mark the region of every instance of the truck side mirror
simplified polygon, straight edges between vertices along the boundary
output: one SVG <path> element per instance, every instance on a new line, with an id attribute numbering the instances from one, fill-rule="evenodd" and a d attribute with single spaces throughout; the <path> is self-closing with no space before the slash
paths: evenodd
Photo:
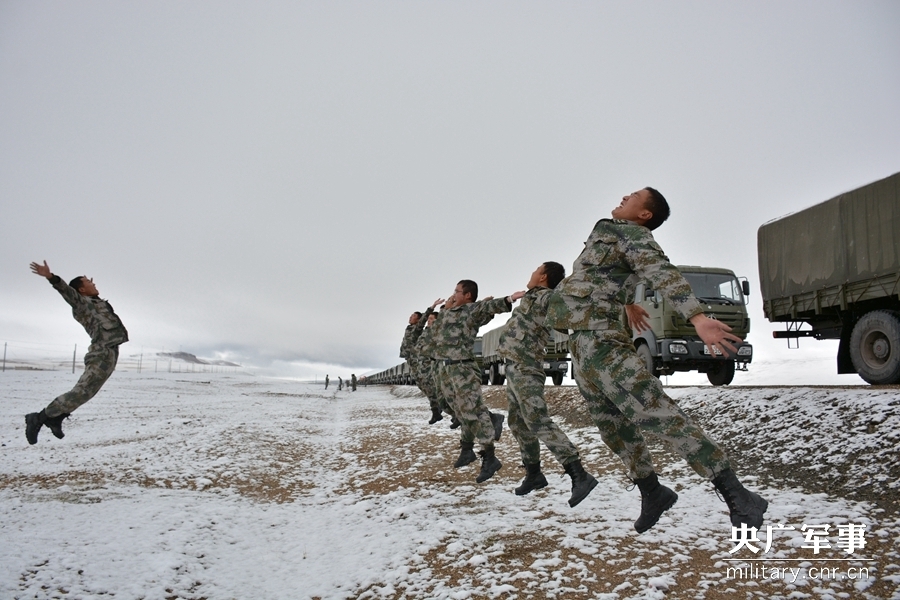
<path id="1" fill-rule="evenodd" d="M 654 290 L 650 288 L 646 288 L 644 294 L 644 298 L 647 299 L 652 298 L 656 295 L 655 294 Z"/>
<path id="2" fill-rule="evenodd" d="M 750 293 L 750 286 L 749 281 L 745 280 L 744 279 L 741 283 L 743 295 L 747 297 L 749 297 Z"/>

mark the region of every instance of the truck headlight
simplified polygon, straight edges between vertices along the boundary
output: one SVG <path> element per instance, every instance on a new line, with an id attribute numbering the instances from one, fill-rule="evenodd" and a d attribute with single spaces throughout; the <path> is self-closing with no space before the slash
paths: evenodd
<path id="1" fill-rule="evenodd" d="M 550 363 L 545 362 L 543 363 L 542 364 L 542 368 L 546 370 L 546 369 L 550 369 L 551 367 Z"/>
<path id="2" fill-rule="evenodd" d="M 679 343 L 669 343 L 669 350 L 670 354 L 687 354 L 689 353 L 686 345 Z"/>
<path id="3" fill-rule="evenodd" d="M 752 356 L 752 346 L 750 345 L 746 345 L 738 349 L 737 355 L 740 356 Z"/>

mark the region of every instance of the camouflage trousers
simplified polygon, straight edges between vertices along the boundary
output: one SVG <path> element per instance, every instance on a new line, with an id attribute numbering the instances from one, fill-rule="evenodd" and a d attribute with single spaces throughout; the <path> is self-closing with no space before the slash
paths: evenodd
<path id="1" fill-rule="evenodd" d="M 507 363 L 505 370 L 507 382 L 508 418 L 509 428 L 519 445 L 523 463 L 528 464 L 538 464 L 540 460 L 540 448 L 539 441 L 544 443 L 557 460 L 564 465 L 580 459 L 578 450 L 565 434 L 551 419 L 544 398 L 544 391 L 546 376 L 541 368 L 513 363 Z"/>
<path id="2" fill-rule="evenodd" d="M 440 404 L 437 398 L 433 378 L 431 374 L 431 361 L 427 359 L 423 359 L 408 357 L 407 361 L 418 388 L 425 394 L 429 401 L 431 410 L 440 409 Z"/>
<path id="3" fill-rule="evenodd" d="M 72 390 L 57 397 L 45 408 L 45 414 L 50 417 L 71 413 L 95 396 L 114 371 L 117 362 L 119 351 L 117 346 L 111 348 L 98 346 L 92 344 L 84 357 L 85 370 Z"/>
<path id="4" fill-rule="evenodd" d="M 441 397 L 447 400 L 453 413 L 461 423 L 460 442 L 475 442 L 482 446 L 494 445 L 494 430 L 489 411 L 483 400 L 481 392 L 481 375 L 475 361 L 447 365 L 439 359 L 436 363 L 436 381 L 440 387 Z"/>
<path id="5" fill-rule="evenodd" d="M 664 441 L 671 450 L 681 455 L 698 474 L 709 479 L 730 467 L 727 456 L 664 392 L 661 382 L 647 371 L 644 363 L 637 354 L 629 336 L 615 331 L 576 331 L 569 336 L 569 347 L 574 365 L 574 376 L 604 442 L 623 462 L 630 478 L 634 480 L 648 476 L 654 469 L 652 458 L 645 441 L 642 430 Z"/>

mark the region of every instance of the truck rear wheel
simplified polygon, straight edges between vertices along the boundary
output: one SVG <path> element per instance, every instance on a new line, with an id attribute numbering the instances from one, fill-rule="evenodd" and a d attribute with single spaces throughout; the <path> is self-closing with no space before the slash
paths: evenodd
<path id="1" fill-rule="evenodd" d="M 707 376 L 710 383 L 715 386 L 727 385 L 731 383 L 733 380 L 735 372 L 735 362 L 732 360 L 715 363 L 715 368 L 712 368 L 707 372 Z"/>
<path id="2" fill-rule="evenodd" d="M 499 367 L 496 363 L 491 365 L 490 370 L 490 381 L 492 385 L 503 385 L 505 380 L 505 376 L 499 373 Z"/>
<path id="3" fill-rule="evenodd" d="M 854 326 L 850 340 L 850 354 L 853 365 L 862 379 L 871 384 L 879 385 L 900 383 L 900 320 L 897 313 L 880 310 L 867 313 Z"/>

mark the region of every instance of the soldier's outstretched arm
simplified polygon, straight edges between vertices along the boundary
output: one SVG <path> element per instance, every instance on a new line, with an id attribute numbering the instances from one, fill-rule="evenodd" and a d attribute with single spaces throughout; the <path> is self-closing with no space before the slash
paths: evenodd
<path id="1" fill-rule="evenodd" d="M 50 279 L 53 275 L 46 261 L 43 261 L 43 265 L 36 262 L 30 263 L 30 268 L 33 273 L 44 277 Z"/>

